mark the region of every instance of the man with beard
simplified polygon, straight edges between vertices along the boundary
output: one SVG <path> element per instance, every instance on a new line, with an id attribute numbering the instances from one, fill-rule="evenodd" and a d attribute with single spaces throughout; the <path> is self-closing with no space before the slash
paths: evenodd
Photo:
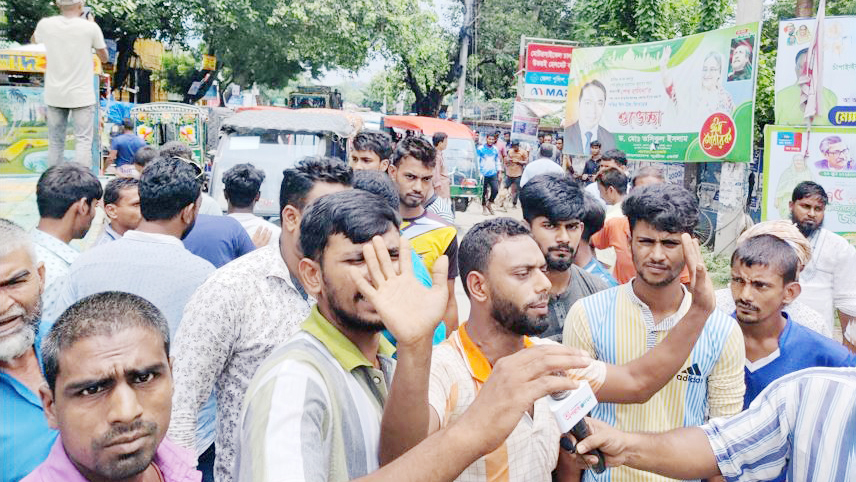
<path id="1" fill-rule="evenodd" d="M 791 219 L 811 244 L 812 257 L 799 277 L 802 291 L 797 299 L 820 313 L 831 330 L 834 325 L 834 312 L 837 310 L 843 333 L 847 333 L 847 327 L 856 317 L 856 249 L 842 237 L 822 227 L 828 197 L 822 186 L 809 180 L 795 186 L 790 204 Z M 851 350 L 856 351 L 856 340 L 845 338 L 845 342 Z"/>
<path id="2" fill-rule="evenodd" d="M 800 294 L 799 272 L 803 264 L 800 259 L 810 259 L 810 247 L 803 238 L 800 243 L 787 243 L 769 222 L 752 227 L 758 234 L 739 239 L 731 261 L 731 278 L 730 287 L 736 306 L 733 316 L 737 319 L 743 333 L 746 350 L 744 410 L 773 381 L 793 372 L 812 367 L 856 367 L 856 356 L 838 343 L 817 333 L 793 320 L 783 309 Z M 791 239 L 800 239 L 797 229 L 790 224 L 777 229 L 787 230 L 783 234 Z"/>
<path id="3" fill-rule="evenodd" d="M 623 210 L 628 219 L 631 234 L 630 247 L 637 276 L 629 282 L 580 300 L 572 307 L 565 324 L 563 344 L 578 348 L 607 363 L 622 364 L 639 357 L 659 346 L 677 327 L 676 322 L 699 303 L 699 294 L 681 285 L 680 274 L 685 265 L 690 264 L 690 287 L 698 274 L 693 272 L 691 258 L 687 256 L 686 244 L 699 245 L 689 238 L 700 216 L 692 193 L 677 185 L 655 184 L 634 189 L 624 201 Z M 683 369 L 644 404 L 632 406 L 603 403 L 594 408 L 592 416 L 623 429 L 657 432 L 685 426 L 702 425 L 708 417 L 729 416 L 738 413 L 742 406 L 745 389 L 743 377 L 745 350 L 741 330 L 735 321 L 722 312 L 712 309 L 708 313 L 703 332 L 682 365 Z M 610 480 L 618 482 L 638 479 L 639 473 L 627 468 L 617 468 L 598 475 L 587 470 L 584 480 Z"/>
<path id="4" fill-rule="evenodd" d="M 381 419 L 389 393 L 395 391 L 399 378 L 391 382 L 395 364 L 392 345 L 380 334 L 385 327 L 397 338 L 399 360 L 407 365 L 415 348 L 430 354 L 432 333 L 445 311 L 447 258 L 443 256 L 434 262 L 433 288 L 425 288 L 412 274 L 409 245 L 399 233 L 399 215 L 379 196 L 360 190 L 349 190 L 320 198 L 307 209 L 300 224 L 300 244 L 303 255 L 298 268 L 304 289 L 318 301 L 298 332 L 269 356 L 255 374 L 245 396 L 240 431 L 240 446 L 233 472 L 234 481 L 319 480 L 338 482 L 363 476 L 377 469 Z M 381 263 L 385 274 L 399 279 L 390 293 L 385 291 L 381 299 L 393 302 L 406 316 L 383 316 L 363 294 L 360 285 L 370 282 L 377 287 L 383 282 L 372 272 Z M 367 255 L 367 247 L 386 253 L 381 259 Z"/>
<path id="5" fill-rule="evenodd" d="M 0 408 L 0 482 L 18 481 L 45 459 L 58 433 L 48 427 L 38 395 L 39 387 L 44 381 L 40 368 L 41 356 L 41 336 L 45 330 L 39 330 L 41 295 L 43 290 L 45 269 L 37 260 L 33 245 L 27 232 L 10 221 L 0 218 Z"/>
<path id="6" fill-rule="evenodd" d="M 47 335 L 43 346 L 45 383 L 39 388 L 48 424 L 60 432 L 46 460 L 23 480 L 27 482 L 89 482 L 126 481 L 199 482 L 201 475 L 195 468 L 195 454 L 166 439 L 173 385 L 169 357 L 169 329 L 165 318 L 155 306 L 139 296 L 118 292 L 103 292 L 84 298 L 66 310 Z"/>
<path id="7" fill-rule="evenodd" d="M 431 272 L 434 262 L 444 254 L 449 261 L 448 279 L 446 283 L 448 294 L 446 309 L 443 319 L 449 333 L 457 328 L 458 322 L 457 304 L 455 298 L 455 279 L 458 273 L 457 264 L 458 241 L 456 228 L 438 216 L 423 207 L 426 196 L 431 192 L 436 158 L 435 149 L 429 142 L 417 137 L 407 137 L 398 144 L 392 153 L 392 164 L 389 168 L 389 174 L 398 187 L 400 200 L 401 234 L 410 241 L 411 246 L 421 257 L 427 269 Z"/>
<path id="8" fill-rule="evenodd" d="M 495 367 L 504 358 L 531 346 L 556 343 L 535 337 L 547 330 L 549 279 L 544 272 L 546 262 L 542 251 L 524 224 L 509 218 L 498 218 L 479 223 L 468 232 L 461 244 L 461 272 L 471 304 L 470 318 L 449 339 L 434 349 L 431 360 L 413 364 L 431 373 L 428 387 L 413 383 L 411 389 L 391 394 L 382 436 L 382 461 L 390 461 L 429 435 L 454 423 L 467 411 Z M 697 275 L 691 289 L 697 294 L 696 302 L 670 336 L 654 349 L 623 366 L 611 366 L 595 360 L 586 367 L 569 372 L 570 377 L 589 382 L 600 400 L 625 403 L 642 403 L 673 378 L 690 352 L 714 306 L 712 282 L 707 278 L 698 245 L 689 241 L 684 246 Z M 550 480 L 550 473 L 558 466 L 560 480 L 580 473 L 566 452 L 559 452 L 560 430 L 544 399 L 535 402 L 505 442 L 499 448 L 470 465 L 457 480 L 464 481 L 495 480 L 501 474 L 511 481 L 530 480 Z M 420 376 L 412 371 L 406 374 L 401 366 L 395 379 L 420 380 Z M 398 419 L 388 421 L 392 410 L 401 410 Z M 410 401 L 407 411 L 401 408 Z"/>
<path id="9" fill-rule="evenodd" d="M 584 227 L 581 220 L 584 215 L 585 206 L 584 193 L 570 177 L 553 174 L 535 176 L 521 189 L 520 198 L 523 216 L 546 259 L 546 276 L 550 280 L 548 326 L 541 336 L 561 343 L 564 321 L 571 306 L 578 300 L 607 288 L 607 284 L 600 278 L 587 272 L 574 264 L 574 260 Z"/>

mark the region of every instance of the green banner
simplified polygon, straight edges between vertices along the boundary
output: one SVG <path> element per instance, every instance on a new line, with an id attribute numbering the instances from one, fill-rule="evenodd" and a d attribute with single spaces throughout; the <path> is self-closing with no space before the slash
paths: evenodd
<path id="1" fill-rule="evenodd" d="M 750 162 L 752 155 L 756 64 L 760 23 L 756 22 L 666 41 L 610 47 L 575 48 L 571 62 L 564 128 L 565 154 L 587 155 L 590 143 L 595 140 L 601 143 L 602 151 L 616 148 L 625 151 L 629 159 L 648 161 L 687 162 L 706 162 L 717 161 Z"/>

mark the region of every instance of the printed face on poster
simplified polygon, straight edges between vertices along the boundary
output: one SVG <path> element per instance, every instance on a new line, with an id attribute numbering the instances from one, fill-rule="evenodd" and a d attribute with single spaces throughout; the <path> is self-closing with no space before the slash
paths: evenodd
<path id="1" fill-rule="evenodd" d="M 809 135 L 805 129 L 783 126 L 769 126 L 765 127 L 764 172 L 764 203 L 762 216 L 764 220 L 790 219 L 789 205 L 794 188 L 802 181 L 812 181 L 822 185 L 829 198 L 823 226 L 832 231 L 843 233 L 856 232 L 856 162 L 851 149 L 856 148 L 856 130 L 831 127 L 814 127 Z"/>
<path id="2" fill-rule="evenodd" d="M 512 140 L 518 140 L 522 142 L 533 143 L 537 143 L 537 138 L 540 119 L 526 107 L 523 103 L 515 102 L 513 110 L 511 137 Z"/>
<path id="3" fill-rule="evenodd" d="M 666 41 L 621 46 L 574 49 L 570 69 L 565 131 L 565 154 L 586 155 L 591 141 L 599 140 L 603 151 L 617 148 L 625 151 L 630 159 L 651 161 L 694 162 L 724 161 L 747 162 L 751 161 L 754 103 L 754 92 L 759 22 Z"/>
<path id="4" fill-rule="evenodd" d="M 823 31 L 820 38 L 822 49 L 822 91 L 819 95 L 819 111 L 812 121 L 812 125 L 856 126 L 856 47 L 852 34 L 856 29 L 856 17 L 827 17 L 824 21 Z M 810 48 L 816 25 L 815 19 L 794 19 L 780 21 L 775 80 L 775 121 L 777 125 L 805 125 L 804 108 L 800 101 L 800 88 L 798 80 L 809 59 Z"/>

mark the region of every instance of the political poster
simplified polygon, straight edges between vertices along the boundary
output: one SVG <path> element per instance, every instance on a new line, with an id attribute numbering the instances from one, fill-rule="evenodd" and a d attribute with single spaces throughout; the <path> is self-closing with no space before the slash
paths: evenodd
<path id="1" fill-rule="evenodd" d="M 537 143 L 537 138 L 540 119 L 533 113 L 521 102 L 515 102 L 513 109 L 511 139 L 533 144 Z"/>
<path id="2" fill-rule="evenodd" d="M 829 198 L 823 227 L 838 233 L 856 233 L 856 163 L 851 148 L 856 148 L 856 130 L 836 127 L 813 127 L 810 133 L 805 128 L 788 126 L 775 126 L 767 125 L 764 132 L 765 144 L 764 152 L 763 185 L 764 200 L 762 214 L 763 220 L 790 219 L 789 204 L 795 186 L 804 181 L 813 181 L 823 186 Z"/>
<path id="3" fill-rule="evenodd" d="M 573 49 L 569 75 L 569 84 L 564 127 L 565 154 L 587 155 L 591 141 L 600 140 L 602 152 L 616 148 L 625 151 L 629 159 L 648 161 L 694 162 L 728 161 L 749 163 L 752 153 L 755 82 L 760 24 L 756 22 L 665 41 L 629 45 Z"/>
<path id="4" fill-rule="evenodd" d="M 852 37 L 856 27 L 856 16 L 844 17 L 825 17 L 820 39 L 822 53 L 822 90 L 819 94 L 819 111 L 812 121 L 812 125 L 856 126 L 856 47 Z M 784 20 L 779 23 L 779 38 L 776 62 L 775 85 L 775 124 L 780 125 L 806 125 L 803 106 L 800 101 L 800 88 L 798 80 L 809 58 L 809 49 L 816 27 L 815 18 Z"/>
<path id="5" fill-rule="evenodd" d="M 567 96 L 569 67 L 573 48 L 569 46 L 539 43 L 529 43 L 526 47 L 526 63 L 524 77 L 524 91 L 522 97 L 527 100 L 543 100 L 564 102 Z"/>

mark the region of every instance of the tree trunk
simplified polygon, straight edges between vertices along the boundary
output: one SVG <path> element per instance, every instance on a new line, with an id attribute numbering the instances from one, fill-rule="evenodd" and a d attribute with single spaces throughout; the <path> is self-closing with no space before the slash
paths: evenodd
<path id="1" fill-rule="evenodd" d="M 796 5 L 796 9 L 795 13 L 796 17 L 812 17 L 814 14 L 814 0 L 797 0 Z"/>

